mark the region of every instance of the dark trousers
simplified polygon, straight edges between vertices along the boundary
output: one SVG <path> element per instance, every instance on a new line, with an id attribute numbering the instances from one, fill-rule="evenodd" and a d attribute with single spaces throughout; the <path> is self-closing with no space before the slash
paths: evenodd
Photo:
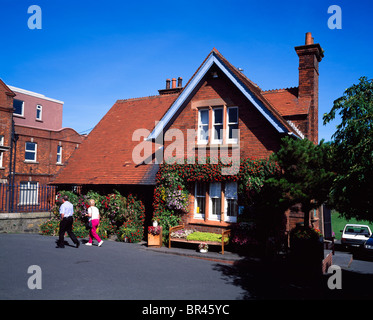
<path id="1" fill-rule="evenodd" d="M 64 236 L 65 232 L 67 232 L 69 236 L 76 245 L 78 242 L 78 241 L 75 235 L 72 231 L 73 221 L 73 217 L 69 217 L 67 218 L 63 218 L 60 223 L 59 234 L 58 246 L 64 246 Z"/>

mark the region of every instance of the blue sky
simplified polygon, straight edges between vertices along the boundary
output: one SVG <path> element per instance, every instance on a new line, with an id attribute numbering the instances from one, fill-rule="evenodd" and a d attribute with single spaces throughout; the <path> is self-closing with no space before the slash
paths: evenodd
<path id="1" fill-rule="evenodd" d="M 298 86 L 298 58 L 293 47 L 304 44 L 305 32 L 312 32 L 315 42 L 320 44 L 325 51 L 325 56 L 320 65 L 319 94 L 319 139 L 330 140 L 338 120 L 326 126 L 322 126 L 322 114 L 330 110 L 334 100 L 341 96 L 346 88 L 357 82 L 362 75 L 373 79 L 372 51 L 373 1 L 340 1 L 324 0 L 290 1 L 151 1 L 134 1 L 38 0 L 28 1 L 1 0 L 0 22 L 2 33 L 2 49 L 0 53 L 0 78 L 7 84 L 36 92 L 64 101 L 63 126 L 73 128 L 81 133 L 86 133 L 95 126 L 117 100 L 158 94 L 157 90 L 165 88 L 165 79 L 182 76 L 186 83 L 214 46 L 234 65 L 244 69 L 245 75 L 265 90 Z M 29 29 L 27 23 L 30 16 L 26 11 L 30 5 L 39 5 L 42 11 L 42 30 Z M 327 11 L 330 5 L 339 5 L 342 10 L 342 29 L 329 29 L 327 23 L 330 16 Z"/>

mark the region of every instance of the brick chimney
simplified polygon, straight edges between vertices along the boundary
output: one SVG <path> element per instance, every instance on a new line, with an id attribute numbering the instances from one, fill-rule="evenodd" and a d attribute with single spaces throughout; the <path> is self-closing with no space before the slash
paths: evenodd
<path id="1" fill-rule="evenodd" d="M 295 47 L 295 51 L 299 57 L 299 77 L 298 100 L 298 104 L 310 103 L 309 113 L 307 120 L 307 138 L 317 144 L 318 142 L 318 89 L 319 67 L 319 63 L 324 56 L 322 48 L 318 43 L 314 45 L 314 40 L 311 33 L 307 31 L 305 39 L 305 45 Z"/>
<path id="2" fill-rule="evenodd" d="M 176 78 L 172 78 L 172 80 L 168 79 L 166 81 L 166 87 L 167 88 L 158 90 L 159 94 L 162 95 L 166 94 L 177 93 L 181 91 L 182 89 L 182 78 L 180 77 L 178 77 L 177 81 Z M 177 87 L 176 85 L 177 83 Z"/>

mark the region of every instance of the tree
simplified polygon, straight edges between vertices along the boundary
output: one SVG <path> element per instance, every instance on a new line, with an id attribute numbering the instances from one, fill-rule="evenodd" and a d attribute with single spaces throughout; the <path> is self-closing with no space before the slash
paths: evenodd
<path id="1" fill-rule="evenodd" d="M 328 198 L 331 185 L 334 178 L 334 174 L 330 165 L 330 145 L 322 141 L 317 145 L 307 139 L 297 139 L 286 137 L 282 139 L 282 144 L 279 151 L 272 155 L 272 159 L 277 162 L 281 169 L 281 173 L 267 180 L 264 185 L 267 194 L 273 194 L 272 201 L 272 205 L 280 211 L 285 210 L 296 204 L 302 204 L 302 210 L 304 213 L 304 226 L 309 227 L 309 212 L 313 209 L 319 208 Z"/>
<path id="2" fill-rule="evenodd" d="M 330 200 L 332 207 L 336 209 L 340 214 L 348 219 L 352 217 L 366 220 L 373 221 L 373 79 L 369 80 L 365 77 L 361 77 L 359 83 L 345 90 L 343 96 L 334 101 L 331 111 L 323 116 L 324 125 L 335 119 L 337 111 L 341 117 L 341 123 L 336 127 L 336 131 L 332 137 L 333 163 L 337 175 L 332 188 Z"/>

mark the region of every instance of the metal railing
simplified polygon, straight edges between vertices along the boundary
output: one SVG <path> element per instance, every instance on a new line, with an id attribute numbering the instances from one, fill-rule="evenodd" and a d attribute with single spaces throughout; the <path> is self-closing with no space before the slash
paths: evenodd
<path id="1" fill-rule="evenodd" d="M 56 188 L 55 186 L 45 185 L 41 185 L 36 182 L 26 182 L 19 184 L 0 184 L 0 212 L 6 212 L 10 213 L 15 212 L 33 212 L 50 211 L 55 202 Z"/>

